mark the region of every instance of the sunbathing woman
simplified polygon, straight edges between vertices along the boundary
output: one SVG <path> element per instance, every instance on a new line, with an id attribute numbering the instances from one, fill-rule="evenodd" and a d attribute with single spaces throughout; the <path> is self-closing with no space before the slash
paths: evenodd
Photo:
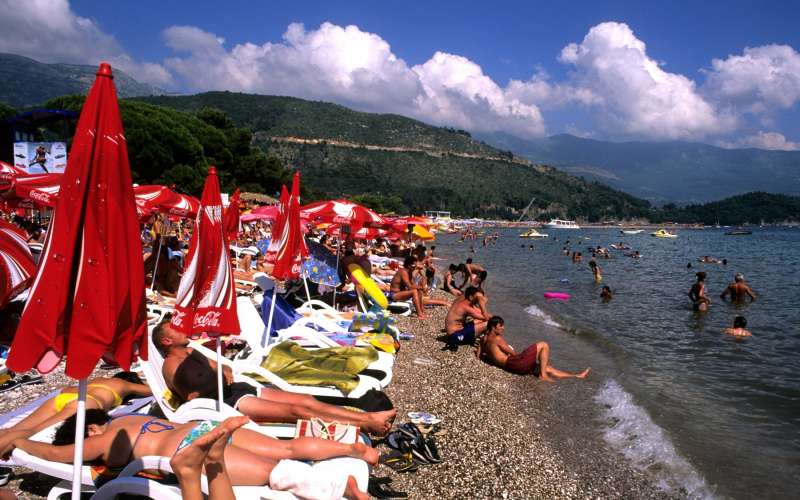
<path id="1" fill-rule="evenodd" d="M 76 413 L 78 394 L 78 386 L 70 386 L 62 389 L 60 394 L 46 401 L 37 409 L 24 419 L 12 427 L 0 430 L 0 449 L 4 449 L 16 438 L 27 438 L 52 425 L 65 420 Z M 107 412 L 121 405 L 126 398 L 133 397 L 141 397 L 150 396 L 151 392 L 148 386 L 141 383 L 137 375 L 130 372 L 120 372 L 111 378 L 103 377 L 95 378 L 89 381 L 87 391 L 86 408 L 103 410 Z"/>
<path id="2" fill-rule="evenodd" d="M 86 438 L 84 442 L 84 461 L 101 463 L 111 469 L 123 468 L 132 460 L 148 456 L 179 457 L 182 450 L 220 425 L 231 430 L 231 441 L 223 453 L 232 485 L 270 486 L 276 489 L 293 491 L 303 498 L 347 498 L 366 499 L 367 495 L 358 489 L 355 478 L 331 470 L 329 464 L 306 465 L 294 460 L 320 461 L 338 457 L 349 457 L 363 460 L 373 465 L 378 464 L 379 452 L 363 443 L 347 444 L 317 438 L 275 439 L 249 429 L 239 428 L 241 420 L 233 418 L 221 423 L 206 420 L 181 424 L 142 415 L 128 415 L 111 420 L 102 410 L 88 410 L 86 414 Z M 72 463 L 76 420 L 73 415 L 57 430 L 53 445 L 21 438 L 14 441 L 11 446 L 46 460 L 62 463 Z"/>

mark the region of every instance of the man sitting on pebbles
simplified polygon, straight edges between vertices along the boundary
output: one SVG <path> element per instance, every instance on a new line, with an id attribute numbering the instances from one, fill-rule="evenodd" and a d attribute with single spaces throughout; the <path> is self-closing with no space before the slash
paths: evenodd
<path id="1" fill-rule="evenodd" d="M 554 382 L 554 378 L 576 378 L 585 379 L 591 371 L 589 367 L 579 373 L 573 373 L 560 370 L 549 365 L 549 345 L 542 341 L 534 343 L 520 354 L 516 353 L 503 337 L 505 328 L 503 318 L 493 315 L 489 320 L 487 325 L 486 334 L 480 339 L 476 353 L 477 357 L 493 365 L 503 369 L 511 373 L 523 375 L 532 374 L 544 381 Z"/>

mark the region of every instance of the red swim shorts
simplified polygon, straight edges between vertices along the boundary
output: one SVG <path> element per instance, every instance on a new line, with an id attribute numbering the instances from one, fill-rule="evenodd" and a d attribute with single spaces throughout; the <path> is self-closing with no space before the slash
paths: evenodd
<path id="1" fill-rule="evenodd" d="M 539 372 L 539 368 L 537 360 L 537 347 L 535 343 L 524 350 L 523 353 L 511 355 L 507 358 L 505 369 L 511 373 L 523 375 L 532 374 L 538 376 Z"/>

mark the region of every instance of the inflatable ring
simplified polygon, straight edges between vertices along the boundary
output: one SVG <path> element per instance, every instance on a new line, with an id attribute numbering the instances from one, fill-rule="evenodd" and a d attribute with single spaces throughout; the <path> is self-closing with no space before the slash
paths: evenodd
<path id="1" fill-rule="evenodd" d="M 550 299 L 568 300 L 571 296 L 567 293 L 559 292 L 546 292 L 543 294 L 545 298 Z"/>
<path id="2" fill-rule="evenodd" d="M 354 263 L 348 266 L 348 270 L 350 275 L 356 283 L 362 287 L 370 298 L 383 309 L 388 309 L 388 300 L 384 294 L 370 277 L 366 275 L 361 267 Z"/>

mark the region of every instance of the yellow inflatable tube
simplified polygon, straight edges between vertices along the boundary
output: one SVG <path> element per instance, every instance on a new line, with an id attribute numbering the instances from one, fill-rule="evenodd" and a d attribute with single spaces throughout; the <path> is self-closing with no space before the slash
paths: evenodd
<path id="1" fill-rule="evenodd" d="M 383 309 L 387 309 L 388 305 L 388 301 L 386 297 L 373 280 L 365 274 L 361 267 L 354 263 L 348 266 L 348 271 L 355 282 L 362 287 L 370 298 Z"/>

